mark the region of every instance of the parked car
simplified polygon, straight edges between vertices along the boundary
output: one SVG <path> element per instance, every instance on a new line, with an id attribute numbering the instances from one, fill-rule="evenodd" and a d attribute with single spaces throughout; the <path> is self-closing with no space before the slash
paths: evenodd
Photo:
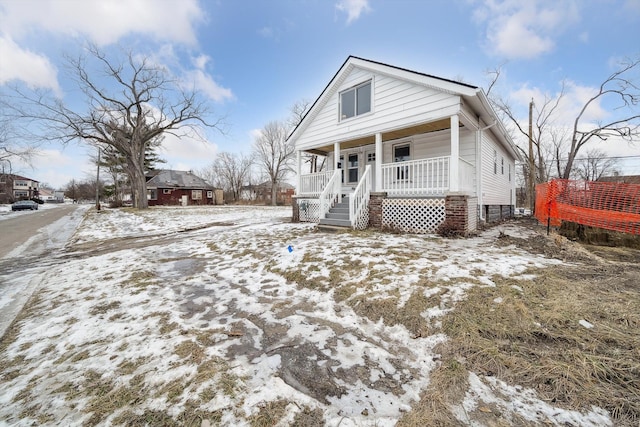
<path id="1" fill-rule="evenodd" d="M 38 204 L 35 202 L 31 200 L 21 200 L 23 201 L 18 201 L 12 204 L 12 211 L 25 210 L 38 210 Z"/>

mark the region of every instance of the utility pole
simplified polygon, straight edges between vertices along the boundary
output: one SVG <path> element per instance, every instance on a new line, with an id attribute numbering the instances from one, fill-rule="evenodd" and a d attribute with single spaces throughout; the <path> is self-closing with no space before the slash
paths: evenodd
<path id="1" fill-rule="evenodd" d="M 100 173 L 101 151 L 99 145 L 98 148 L 97 168 L 96 189 L 96 210 L 100 211 L 101 207 L 100 204 L 99 195 L 100 183 L 99 179 Z"/>
<path id="2" fill-rule="evenodd" d="M 532 215 L 533 215 L 535 208 L 535 166 L 533 150 L 533 126 L 532 122 L 533 112 L 533 97 L 529 105 L 529 195 L 530 207 Z"/>

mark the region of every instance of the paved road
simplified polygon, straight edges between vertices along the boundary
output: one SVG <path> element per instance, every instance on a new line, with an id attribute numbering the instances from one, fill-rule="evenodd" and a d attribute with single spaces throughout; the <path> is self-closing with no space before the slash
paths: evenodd
<path id="1" fill-rule="evenodd" d="M 0 337 L 1 337 L 41 282 L 42 276 L 52 264 L 62 262 L 59 258 L 65 245 L 81 221 L 87 205 L 61 205 L 37 210 L 2 214 L 7 216 L 0 220 Z"/>
<path id="2" fill-rule="evenodd" d="M 9 217 L 0 221 L 0 259 L 19 249 L 34 249 L 29 247 L 25 248 L 22 246 L 30 240 L 35 244 L 27 246 L 39 247 L 33 240 L 47 237 L 43 236 L 44 228 L 64 217 L 74 212 L 79 206 L 66 204 L 54 208 L 40 209 L 37 211 L 23 211 L 4 213 Z"/>

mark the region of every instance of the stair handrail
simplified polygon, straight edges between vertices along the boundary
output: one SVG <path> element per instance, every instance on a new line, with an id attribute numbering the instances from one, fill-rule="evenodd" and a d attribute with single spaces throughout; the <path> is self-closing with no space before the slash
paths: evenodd
<path id="1" fill-rule="evenodd" d="M 350 218 L 352 228 L 366 228 L 366 225 L 361 223 L 365 213 L 364 209 L 368 209 L 368 205 L 371 191 L 371 174 L 370 172 L 371 166 L 367 165 L 363 174 L 355 190 L 349 199 L 349 220 Z"/>
<path id="2" fill-rule="evenodd" d="M 325 219 L 327 213 L 333 206 L 337 200 L 340 196 L 341 184 L 341 169 L 336 169 L 322 192 L 319 197 L 320 205 L 319 219 Z"/>

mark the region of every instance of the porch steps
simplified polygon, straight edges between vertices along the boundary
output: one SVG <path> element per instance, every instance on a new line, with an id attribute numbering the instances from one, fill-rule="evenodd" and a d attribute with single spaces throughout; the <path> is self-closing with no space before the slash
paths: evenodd
<path id="1" fill-rule="evenodd" d="M 351 227 L 351 223 L 349 217 L 349 201 L 348 197 L 343 197 L 342 202 L 337 204 L 329 210 L 324 219 L 320 219 L 319 223 L 318 228 L 324 230 L 323 226 L 338 227 L 343 229 Z M 328 231 L 336 231 L 334 230 L 325 230 Z"/>

